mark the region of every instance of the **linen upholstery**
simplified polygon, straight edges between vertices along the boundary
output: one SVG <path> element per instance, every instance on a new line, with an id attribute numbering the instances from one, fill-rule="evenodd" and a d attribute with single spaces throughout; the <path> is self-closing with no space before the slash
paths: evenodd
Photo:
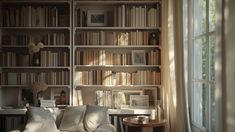
<path id="1" fill-rule="evenodd" d="M 65 111 L 64 112 L 61 123 L 59 129 L 59 130 L 66 131 L 84 131 L 83 124 L 83 117 L 85 112 L 86 106 L 79 106 L 77 107 L 67 107 Z"/>
<path id="2" fill-rule="evenodd" d="M 107 113 L 107 109 L 108 110 L 106 107 L 94 106 L 88 105 L 85 113 L 84 120 L 84 125 L 86 130 L 89 131 L 95 131 L 97 127 L 101 124 L 104 118 Z"/>
<path id="3" fill-rule="evenodd" d="M 58 130 L 55 123 L 55 115 L 53 118 L 53 115 L 51 111 L 50 110 L 38 107 L 29 107 L 28 112 L 28 122 L 25 128 L 24 132 L 43 132 L 58 132 Z"/>
<path id="4" fill-rule="evenodd" d="M 105 107 L 95 106 L 91 106 L 86 106 L 68 107 L 65 109 L 51 108 L 29 107 L 27 113 L 28 119 L 24 132 L 116 132 L 116 128 L 111 124 L 109 120 L 109 116 L 107 112 L 108 109 Z"/>

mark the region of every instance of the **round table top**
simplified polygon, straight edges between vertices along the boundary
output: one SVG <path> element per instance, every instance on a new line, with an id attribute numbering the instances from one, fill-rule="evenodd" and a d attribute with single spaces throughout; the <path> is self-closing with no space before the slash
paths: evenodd
<path id="1" fill-rule="evenodd" d="M 123 118 L 123 122 L 125 125 L 137 127 L 158 127 L 165 126 L 167 121 L 166 119 L 159 120 L 155 119 L 157 120 L 151 120 L 142 122 L 138 121 L 137 116 L 133 116 L 129 117 Z"/>

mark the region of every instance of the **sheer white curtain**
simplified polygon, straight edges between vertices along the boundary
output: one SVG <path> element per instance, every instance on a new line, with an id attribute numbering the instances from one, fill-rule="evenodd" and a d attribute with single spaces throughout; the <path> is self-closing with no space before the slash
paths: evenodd
<path id="1" fill-rule="evenodd" d="M 164 53 L 163 66 L 165 71 L 163 72 L 164 88 L 166 94 L 165 99 L 166 104 L 167 108 L 165 108 L 166 116 L 167 114 L 168 124 L 166 131 L 173 132 L 190 132 L 188 120 L 188 111 L 186 103 L 186 92 L 184 84 L 184 58 L 183 54 L 184 50 L 183 39 L 183 0 L 164 0 L 163 15 L 163 49 Z"/>

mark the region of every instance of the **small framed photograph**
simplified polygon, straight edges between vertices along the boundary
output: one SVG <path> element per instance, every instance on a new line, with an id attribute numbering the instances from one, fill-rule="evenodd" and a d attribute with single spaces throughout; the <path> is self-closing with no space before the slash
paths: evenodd
<path id="1" fill-rule="evenodd" d="M 67 88 L 51 88 L 51 93 L 50 97 L 51 95 L 51 100 L 55 100 L 55 104 L 58 105 L 66 105 L 68 104 L 69 92 Z"/>
<path id="2" fill-rule="evenodd" d="M 133 50 L 132 53 L 132 64 L 135 65 L 145 65 L 146 63 L 146 61 L 145 50 Z"/>
<path id="3" fill-rule="evenodd" d="M 133 108 L 148 108 L 149 106 L 149 96 L 147 95 L 130 95 L 130 107 Z"/>
<path id="4" fill-rule="evenodd" d="M 107 26 L 107 12 L 104 10 L 88 10 L 87 13 L 87 26 Z"/>
<path id="5" fill-rule="evenodd" d="M 54 108 L 55 106 L 55 100 L 47 100 L 41 99 L 40 102 L 40 107 L 45 107 Z"/>
<path id="6" fill-rule="evenodd" d="M 130 106 L 130 95 L 141 95 L 143 94 L 143 90 L 126 90 L 118 91 L 120 90 L 116 91 L 116 90 L 112 92 L 113 96 L 113 104 L 114 108 L 129 108 Z"/>

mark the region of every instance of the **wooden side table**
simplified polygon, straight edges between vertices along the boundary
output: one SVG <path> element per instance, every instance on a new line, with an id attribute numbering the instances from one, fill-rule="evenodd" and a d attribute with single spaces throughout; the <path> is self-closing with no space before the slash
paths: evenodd
<path id="1" fill-rule="evenodd" d="M 129 126 L 132 127 L 137 127 L 137 130 L 141 130 L 139 131 L 143 132 L 143 127 L 148 127 L 153 128 L 153 132 L 160 132 L 160 131 L 164 132 L 165 126 L 167 122 L 168 121 L 164 119 L 162 120 L 151 120 L 147 122 L 140 122 L 138 121 L 136 116 L 131 116 L 133 117 L 127 117 L 123 119 L 123 123 L 125 126 L 125 132 L 128 132 L 128 128 Z M 161 129 L 158 129 L 159 128 Z"/>

